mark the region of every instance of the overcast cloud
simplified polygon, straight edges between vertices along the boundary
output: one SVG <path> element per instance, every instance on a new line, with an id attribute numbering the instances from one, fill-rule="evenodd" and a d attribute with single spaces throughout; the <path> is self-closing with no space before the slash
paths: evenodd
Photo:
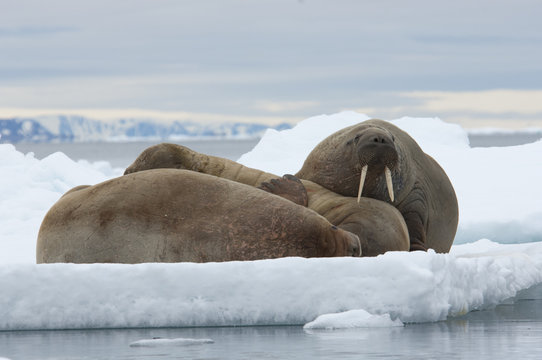
<path id="1" fill-rule="evenodd" d="M 125 109 L 191 113 L 203 122 L 207 114 L 223 119 L 290 120 L 348 109 L 368 112 L 369 116 L 384 118 L 403 116 L 435 116 L 473 126 L 490 123 L 502 126 L 542 126 L 542 21 L 542 2 L 525 0 L 505 1 L 493 0 L 419 1 L 290 0 L 142 1 L 0 0 L 0 117 L 32 111 L 97 111 Z M 500 111 L 491 109 L 492 98 Z M 484 103 L 478 107 L 477 95 Z"/>

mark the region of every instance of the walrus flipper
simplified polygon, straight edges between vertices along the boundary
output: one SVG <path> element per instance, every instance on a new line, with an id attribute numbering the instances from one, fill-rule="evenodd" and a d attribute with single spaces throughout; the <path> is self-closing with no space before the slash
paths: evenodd
<path id="1" fill-rule="evenodd" d="M 215 176 L 256 187 L 265 181 L 269 181 L 278 176 L 273 174 L 267 173 L 259 170 L 244 166 L 232 160 L 200 153 L 181 145 L 166 143 L 161 143 L 145 149 L 125 171 L 124 175 L 126 175 L 145 170 L 164 168 L 170 168 L 193 171 Z"/>
<path id="2" fill-rule="evenodd" d="M 410 241 L 410 251 L 427 251 L 428 248 L 427 243 L 427 239 L 426 232 L 427 234 L 428 213 L 425 195 L 417 183 L 416 183 L 400 210 L 408 229 Z"/>
<path id="3" fill-rule="evenodd" d="M 306 207 L 308 206 L 308 196 L 307 191 L 305 187 L 301 181 L 295 176 L 290 174 L 285 174 L 282 178 L 278 178 L 272 179 L 268 182 L 263 182 L 258 188 L 273 194 L 280 196 L 293 202 L 299 205 Z"/>

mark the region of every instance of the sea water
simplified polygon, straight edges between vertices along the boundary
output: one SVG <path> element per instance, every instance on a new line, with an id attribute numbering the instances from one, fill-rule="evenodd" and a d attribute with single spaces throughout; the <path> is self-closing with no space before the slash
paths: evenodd
<path id="1" fill-rule="evenodd" d="M 86 160 L 91 162 L 107 160 L 114 167 L 120 167 L 125 168 L 133 162 L 142 151 L 149 147 L 159 143 L 162 141 L 138 141 L 136 142 L 111 142 L 89 143 L 22 143 L 14 144 L 17 150 L 24 153 L 33 152 L 38 159 L 42 159 L 51 154 L 58 151 L 63 152 L 75 161 L 82 160 Z M 245 139 L 241 140 L 193 140 L 175 141 L 174 143 L 180 144 L 196 151 L 210 155 L 217 156 L 233 160 L 237 160 L 241 155 L 251 150 L 257 143 L 259 139 Z"/>
<path id="2" fill-rule="evenodd" d="M 365 328 L 342 330 L 305 330 L 300 326 L 192 328 L 126 329 L 0 332 L 0 355 L 13 360 L 18 359 L 36 360 L 61 359 L 85 360 L 98 359 L 324 359 L 540 359 L 542 355 L 542 300 L 519 300 L 512 304 L 497 305 L 496 309 L 472 312 L 464 316 L 433 323 L 407 324 L 403 327 Z M 139 340 L 152 338 L 175 339 L 209 339 L 214 342 L 177 344 L 136 347 L 130 345 Z"/>

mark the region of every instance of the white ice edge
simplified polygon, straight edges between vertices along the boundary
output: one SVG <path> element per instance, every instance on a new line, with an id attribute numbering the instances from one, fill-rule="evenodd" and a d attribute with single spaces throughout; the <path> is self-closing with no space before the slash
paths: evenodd
<path id="1" fill-rule="evenodd" d="M 39 265 L 24 264 L 18 266 L 0 265 L 0 330 L 153 327 L 255 325 L 302 325 L 315 319 L 320 315 L 362 309 L 373 315 L 387 314 L 405 323 L 436 321 L 477 309 L 491 307 L 542 281 L 542 243 L 507 245 L 483 242 L 457 246 L 459 255 L 428 252 L 392 252 L 373 258 L 340 258 L 316 259 L 288 258 L 247 262 L 117 265 L 99 264 L 85 265 L 63 264 Z M 470 246 L 471 255 L 461 253 L 462 246 Z"/>

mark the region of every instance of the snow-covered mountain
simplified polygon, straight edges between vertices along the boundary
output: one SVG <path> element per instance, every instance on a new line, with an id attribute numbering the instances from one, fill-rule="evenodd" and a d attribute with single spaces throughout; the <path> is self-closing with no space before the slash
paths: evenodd
<path id="1" fill-rule="evenodd" d="M 67 115 L 58 115 L 56 116 L 43 116 L 32 118 L 16 118 L 0 119 L 0 143 L 35 142 L 51 142 L 124 141 L 148 139 L 204 138 L 223 138 L 236 139 L 261 137 L 267 128 L 272 128 L 278 130 L 288 129 L 292 125 L 283 123 L 273 127 L 257 123 L 241 123 L 237 122 L 213 124 L 202 124 L 186 121 L 164 121 L 152 119 L 122 119 L 102 121 L 79 116 Z"/>

